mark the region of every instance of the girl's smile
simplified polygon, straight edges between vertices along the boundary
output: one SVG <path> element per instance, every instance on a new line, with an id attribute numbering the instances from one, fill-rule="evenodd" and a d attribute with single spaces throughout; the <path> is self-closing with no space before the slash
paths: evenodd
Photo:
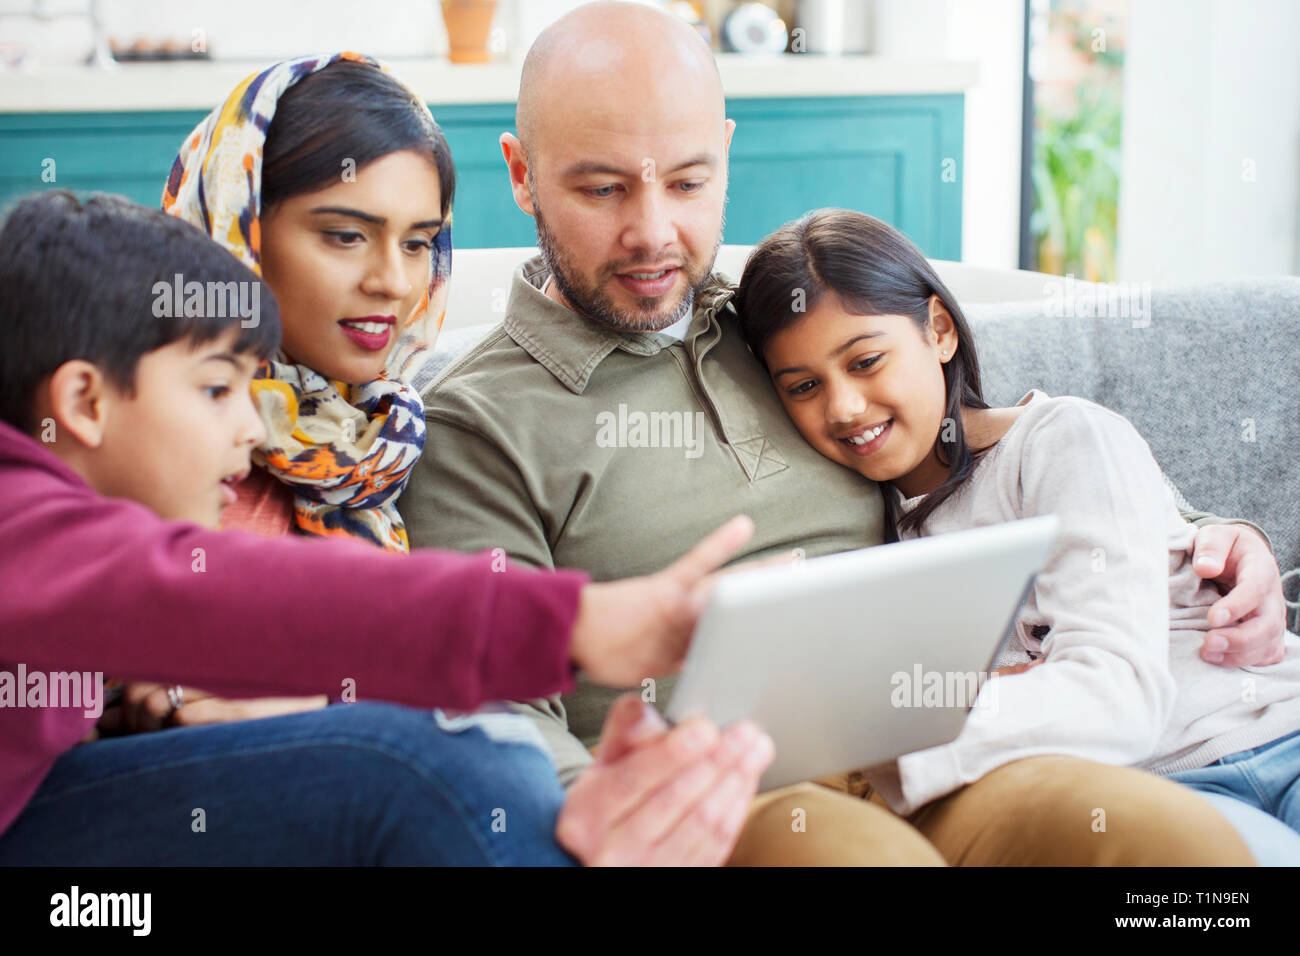
<path id="1" fill-rule="evenodd" d="M 863 457 L 873 454 L 882 448 L 887 440 L 894 419 L 884 421 L 858 429 L 853 430 L 838 440 L 846 444 L 853 454 Z"/>

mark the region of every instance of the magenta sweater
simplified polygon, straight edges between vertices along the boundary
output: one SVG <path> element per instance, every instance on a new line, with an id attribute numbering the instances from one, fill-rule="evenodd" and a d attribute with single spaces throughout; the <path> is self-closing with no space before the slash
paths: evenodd
<path id="1" fill-rule="evenodd" d="M 0 422 L 0 679 L 13 689 L 20 673 L 95 672 L 124 679 L 186 684 L 226 697 L 340 694 L 346 679 L 354 680 L 357 699 L 382 699 L 419 707 L 473 708 L 486 700 L 542 697 L 568 690 L 572 682 L 567 646 L 586 575 L 573 571 L 493 570 L 490 556 L 427 551 L 398 556 L 358 543 L 295 538 L 270 539 L 163 520 L 137 502 L 101 497 L 39 442 Z M 59 755 L 78 743 L 94 726 L 82 707 L 19 707 L 0 702 L 0 834 L 13 822 Z"/>

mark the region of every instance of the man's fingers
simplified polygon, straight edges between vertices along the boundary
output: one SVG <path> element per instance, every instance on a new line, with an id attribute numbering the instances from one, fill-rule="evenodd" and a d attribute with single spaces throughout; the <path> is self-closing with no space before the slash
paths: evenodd
<path id="1" fill-rule="evenodd" d="M 1223 655 L 1222 660 L 1206 662 L 1229 668 L 1250 666 L 1257 667 L 1269 666 L 1278 663 L 1286 657 L 1284 649 L 1280 656 L 1276 655 L 1269 658 L 1258 659 L 1258 652 Z"/>
<path id="2" fill-rule="evenodd" d="M 1198 540 L 1193 563 L 1194 570 L 1201 578 L 1215 579 L 1224 574 L 1226 555 L 1216 548 L 1202 548 Z"/>
<path id="3" fill-rule="evenodd" d="M 1224 573 L 1228 556 L 1240 530 L 1230 525 L 1221 524 L 1204 526 L 1198 529 L 1194 542 L 1193 567 L 1201 577 L 1216 578 Z"/>
<path id="4" fill-rule="evenodd" d="M 761 732 L 749 722 L 741 722 L 729 728 L 720 735 L 717 745 L 712 752 L 669 779 L 628 816 L 617 835 L 636 847 L 649 847 L 663 840 L 688 816 L 693 812 L 706 794 L 716 790 L 725 775 L 742 764 L 749 752 L 760 744 Z"/>
<path id="5" fill-rule="evenodd" d="M 737 515 L 704 538 L 687 553 L 665 569 L 664 573 L 676 580 L 687 589 L 692 589 L 707 575 L 721 566 L 741 547 L 750 540 L 754 532 L 753 522 L 747 515 Z"/>
<path id="6" fill-rule="evenodd" d="M 709 756 L 705 755 L 662 784 L 660 788 L 632 810 L 610 830 L 603 851 L 608 861 L 637 864 L 653 861 L 652 849 L 678 825 L 684 816 L 689 815 L 708 794 L 716 789 L 721 779 L 717 766 Z"/>
<path id="7" fill-rule="evenodd" d="M 1208 620 L 1212 629 L 1220 629 L 1246 618 L 1259 615 L 1284 623 L 1281 601 L 1277 599 L 1273 568 L 1256 560 L 1244 558 L 1237 570 L 1236 581 L 1231 590 L 1212 605 L 1208 613 Z"/>
<path id="8" fill-rule="evenodd" d="M 1207 633 L 1202 643 L 1201 657 L 1208 662 L 1225 666 L 1264 665 L 1275 663 L 1285 655 L 1284 632 L 1283 622 L 1275 614 L 1258 613 L 1233 626 L 1213 629 Z"/>
<path id="9" fill-rule="evenodd" d="M 686 846 L 683 865 L 698 866 L 722 866 L 730 858 L 745 823 L 756 789 L 757 781 L 733 770 L 709 797 L 698 813 L 700 832 L 694 835 L 686 827 L 681 834 L 674 834 L 675 842 Z M 670 843 L 666 843 L 657 848 L 660 852 L 677 856 L 681 851 Z"/>
<path id="10" fill-rule="evenodd" d="M 643 702 L 634 694 L 625 694 L 616 699 L 608 712 L 602 731 L 596 756 L 599 763 L 615 763 L 632 749 L 664 733 L 667 729 L 667 725 L 654 707 Z"/>
<path id="11" fill-rule="evenodd" d="M 1221 628 L 1239 620 L 1260 608 L 1268 595 L 1271 582 L 1268 575 L 1253 562 L 1244 559 L 1238 569 L 1236 582 L 1230 591 L 1211 606 L 1208 617 L 1211 628 Z"/>
<path id="12" fill-rule="evenodd" d="M 655 741 L 627 753 L 616 763 L 607 764 L 598 759 L 574 784 L 557 822 L 556 835 L 560 844 L 588 865 L 624 862 L 610 852 L 608 834 L 651 793 L 658 789 L 665 780 L 677 774 L 706 754 L 717 744 L 717 730 L 706 721 L 697 719 L 687 722 Z M 611 743 L 620 738 L 610 735 Z"/>
<path id="13" fill-rule="evenodd" d="M 661 866 L 716 866 L 728 859 L 737 834 L 729 835 L 722 823 L 728 816 L 727 811 L 737 804 L 747 804 L 744 779 L 738 772 L 725 772 L 717 775 L 709 791 L 677 824 L 660 842 L 650 847 L 645 859 L 646 865 Z"/>
<path id="14" fill-rule="evenodd" d="M 728 727 L 727 735 L 749 745 L 720 769 L 720 780 L 696 806 L 690 810 L 654 849 L 653 861 L 667 864 L 716 866 L 725 863 L 732 851 L 742 829 L 760 777 L 774 756 L 771 740 L 764 735 L 753 733 L 757 728 Z"/>
<path id="15" fill-rule="evenodd" d="M 602 762 L 593 772 L 600 773 L 600 780 L 583 795 L 588 804 L 584 809 L 595 819 L 606 821 L 619 821 L 661 787 L 666 781 L 680 773 L 716 746 L 719 732 L 709 721 L 691 717 L 658 740 L 626 753 L 615 763 Z"/>

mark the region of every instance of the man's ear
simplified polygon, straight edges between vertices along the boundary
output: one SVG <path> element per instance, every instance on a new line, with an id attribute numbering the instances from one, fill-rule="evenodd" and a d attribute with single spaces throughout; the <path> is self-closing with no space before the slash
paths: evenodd
<path id="1" fill-rule="evenodd" d="M 728 118 L 725 122 L 725 151 L 729 154 L 730 145 L 736 126 L 735 120 Z"/>
<path id="2" fill-rule="evenodd" d="M 531 216 L 535 214 L 532 198 L 527 184 L 528 163 L 520 140 L 513 134 L 507 132 L 500 136 L 499 141 L 508 170 L 515 200 L 520 209 Z"/>
<path id="3" fill-rule="evenodd" d="M 55 420 L 58 430 L 72 435 L 86 448 L 98 448 L 103 440 L 110 398 L 108 384 L 100 369 L 86 360 L 71 360 L 60 365 L 50 377 L 46 389 L 49 415 Z"/>
<path id="4" fill-rule="evenodd" d="M 935 344 L 940 355 L 941 361 L 946 362 L 954 355 L 958 345 L 958 337 L 954 320 L 949 312 L 937 295 L 931 295 L 929 302 L 929 316 L 931 331 L 935 339 Z"/>

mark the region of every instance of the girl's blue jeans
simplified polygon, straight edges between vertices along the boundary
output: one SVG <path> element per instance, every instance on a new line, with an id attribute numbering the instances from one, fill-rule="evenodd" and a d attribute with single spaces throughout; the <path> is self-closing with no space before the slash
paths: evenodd
<path id="1" fill-rule="evenodd" d="M 366 702 L 330 706 L 318 711 L 259 720 L 174 729 L 101 740 L 79 745 L 61 756 L 27 806 L 0 839 L 0 865 L 125 866 L 184 865 L 571 865 L 575 862 L 554 841 L 555 820 L 564 796 L 548 755 L 532 744 L 495 739 L 470 720 L 465 730 L 442 730 L 433 712 Z"/>
<path id="2" fill-rule="evenodd" d="M 1191 787 L 1207 798 L 1240 833 L 1260 864 L 1266 866 L 1300 866 L 1300 730 L 1259 747 L 1231 754 L 1205 767 L 1168 775 L 1170 779 Z"/>

